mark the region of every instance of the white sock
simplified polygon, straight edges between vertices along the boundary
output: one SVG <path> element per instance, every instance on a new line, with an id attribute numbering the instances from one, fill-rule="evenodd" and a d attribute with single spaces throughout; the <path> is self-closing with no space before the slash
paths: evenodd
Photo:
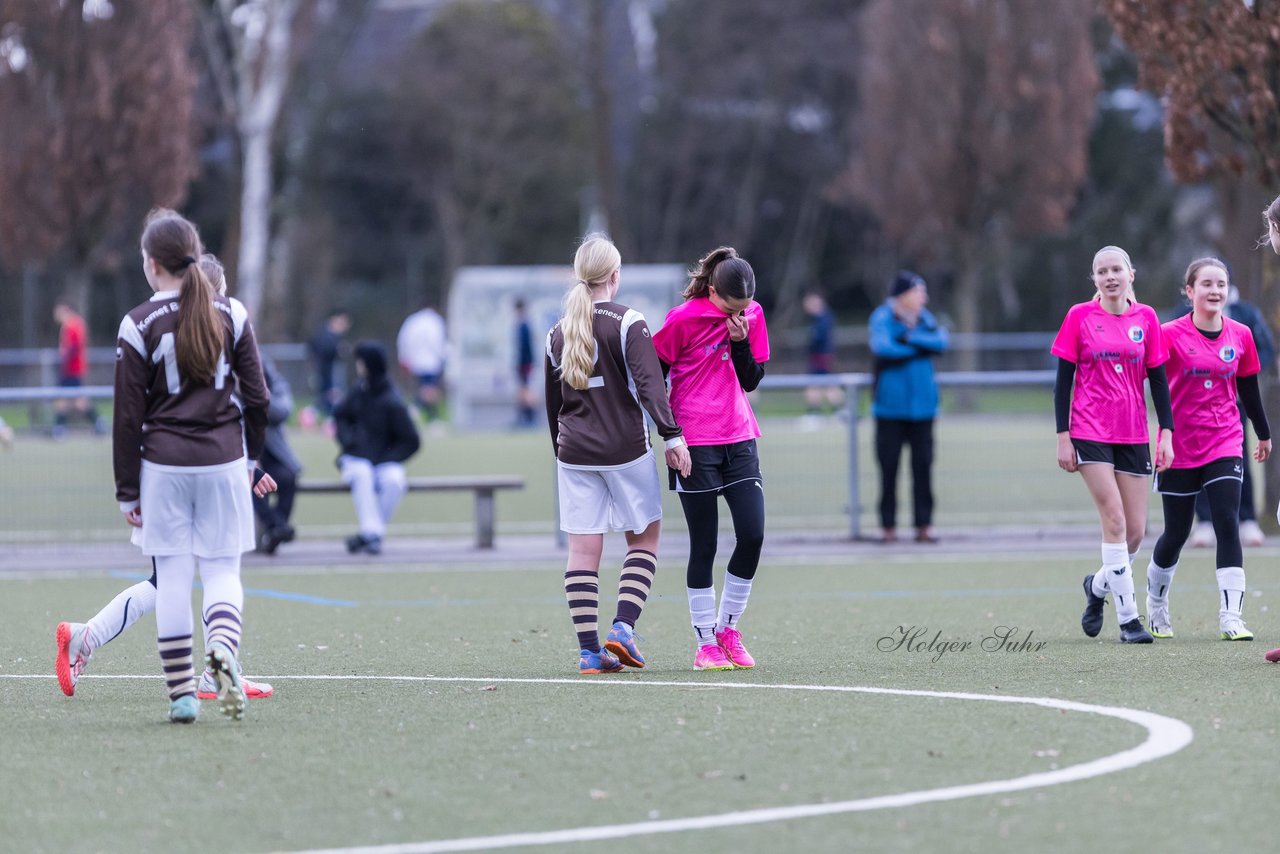
<path id="1" fill-rule="evenodd" d="M 1103 543 L 1101 547 L 1103 568 L 1103 574 L 1112 593 L 1118 622 L 1122 625 L 1138 617 L 1138 611 L 1135 599 L 1132 572 L 1128 562 L 1129 556 L 1127 544 L 1123 543 Z M 1095 576 L 1094 590 L 1096 594 L 1098 584 Z"/>
<path id="2" fill-rule="evenodd" d="M 749 597 L 753 580 L 740 578 L 726 572 L 725 583 L 721 596 L 717 622 L 717 630 L 735 626 L 745 610 Z"/>
<path id="3" fill-rule="evenodd" d="M 1129 566 L 1136 566 L 1137 562 L 1138 551 L 1134 551 L 1129 553 Z"/>
<path id="4" fill-rule="evenodd" d="M 1216 570 L 1218 585 L 1220 593 L 1219 603 L 1220 607 L 1220 622 L 1230 619 L 1241 620 L 1243 598 L 1246 588 L 1246 580 L 1243 568 L 1239 567 L 1221 567 Z"/>
<path id="5" fill-rule="evenodd" d="M 698 645 L 715 644 L 716 608 L 716 595 L 714 586 L 707 588 L 687 588 L 688 598 L 692 625 Z"/>
<path id="6" fill-rule="evenodd" d="M 86 623 L 87 631 L 92 648 L 96 650 L 112 640 L 144 615 L 155 610 L 156 602 L 156 588 L 147 580 L 133 585 L 118 594 L 108 604 Z"/>
<path id="7" fill-rule="evenodd" d="M 167 639 L 190 637 L 193 629 L 192 600 L 192 590 L 196 567 L 195 557 L 189 554 L 156 556 L 157 581 L 156 618 L 158 638 Z"/>
<path id="8" fill-rule="evenodd" d="M 1169 592 L 1173 578 L 1178 566 L 1176 562 L 1170 568 L 1160 568 L 1152 559 L 1147 568 L 1147 594 L 1150 601 L 1159 604 L 1167 604 Z"/>

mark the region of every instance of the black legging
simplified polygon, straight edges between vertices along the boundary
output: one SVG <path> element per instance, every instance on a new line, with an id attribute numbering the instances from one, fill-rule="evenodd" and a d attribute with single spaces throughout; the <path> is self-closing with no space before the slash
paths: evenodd
<path id="1" fill-rule="evenodd" d="M 757 572 L 764 535 L 764 494 L 759 481 L 749 480 L 732 485 L 721 491 L 729 507 L 733 522 L 736 543 L 726 571 L 737 577 L 750 580 Z M 717 550 L 718 534 L 718 515 L 717 494 L 713 492 L 678 493 L 688 525 L 690 542 L 690 552 L 687 570 L 687 587 L 697 589 L 713 587 L 713 566 Z"/>
<path id="2" fill-rule="evenodd" d="M 1202 489 L 1202 494 L 1207 494 L 1211 518 L 1217 540 L 1216 553 L 1217 567 L 1243 567 L 1243 555 L 1239 532 L 1238 516 L 1241 492 L 1241 482 L 1233 479 L 1222 479 L 1209 484 Z M 1196 496 L 1162 495 L 1165 523 L 1165 528 L 1154 548 L 1153 559 L 1156 565 L 1168 569 L 1176 563 L 1192 529 L 1195 517 Z"/>

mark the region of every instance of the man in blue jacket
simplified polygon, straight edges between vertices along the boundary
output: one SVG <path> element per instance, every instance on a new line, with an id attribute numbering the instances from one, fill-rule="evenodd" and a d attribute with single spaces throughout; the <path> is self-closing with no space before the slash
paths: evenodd
<path id="1" fill-rule="evenodd" d="M 926 281 L 912 271 L 899 270 L 891 286 L 888 300 L 874 311 L 869 320 L 870 345 L 874 359 L 875 382 L 873 408 L 876 425 L 876 453 L 881 472 L 881 496 L 879 505 L 883 542 L 895 542 L 897 506 L 896 485 L 903 444 L 910 444 L 913 488 L 913 508 L 917 542 L 937 542 L 932 528 L 933 496 L 931 484 L 934 442 L 933 431 L 939 400 L 932 359 L 948 348 L 948 334 L 925 307 L 928 301 Z"/>

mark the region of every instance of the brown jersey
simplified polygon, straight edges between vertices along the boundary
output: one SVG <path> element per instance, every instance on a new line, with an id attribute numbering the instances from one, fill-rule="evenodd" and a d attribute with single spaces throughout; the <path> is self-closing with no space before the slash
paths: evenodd
<path id="1" fill-rule="evenodd" d="M 665 441 L 683 435 L 672 414 L 661 368 L 644 315 L 617 302 L 600 302 L 593 304 L 593 333 L 596 344 L 596 357 L 588 388 L 578 391 L 560 379 L 559 370 L 564 344 L 563 332 L 558 322 L 548 334 L 546 345 L 546 402 L 553 445 L 560 462 L 567 465 L 594 468 L 619 466 L 636 461 L 650 450 L 649 432 L 643 416 L 647 412 Z"/>
<path id="2" fill-rule="evenodd" d="M 122 505 L 138 501 L 142 459 L 161 465 L 192 467 L 221 465 L 246 457 L 256 461 L 263 447 L 269 401 L 256 340 L 244 306 L 239 301 L 216 295 L 213 300 L 225 328 L 224 345 L 212 384 L 206 386 L 180 377 L 175 343 L 179 316 L 179 297 L 176 291 L 163 291 L 129 312 L 122 321 L 118 336 L 114 385 L 113 457 L 118 500 Z"/>

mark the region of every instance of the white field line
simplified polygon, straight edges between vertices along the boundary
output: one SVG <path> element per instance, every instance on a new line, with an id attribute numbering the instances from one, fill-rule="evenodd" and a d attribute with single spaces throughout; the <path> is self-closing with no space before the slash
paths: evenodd
<path id="1" fill-rule="evenodd" d="M 306 854 L 427 854 L 563 844 L 712 829 L 902 807 L 1025 790 L 1083 780 L 1121 771 L 1174 754 L 1193 741 L 1193 729 L 1183 721 L 1150 712 L 1057 699 L 853 686 L 785 685 L 699 681 L 612 681 L 605 679 L 566 679 L 399 676 L 294 675 L 258 677 L 266 681 L 366 681 L 445 682 L 496 684 L 566 684 L 592 688 L 635 688 L 650 687 L 855 693 L 1017 704 L 1099 715 L 1134 723 L 1148 730 L 1146 739 L 1135 747 L 1107 756 L 1059 769 L 1000 780 L 931 789 L 838 802 L 768 808 L 674 819 L 376 846 L 309 850 Z M 88 679 L 159 679 L 156 675 L 83 676 Z M 53 678 L 46 675 L 0 675 L 0 679 Z"/>

